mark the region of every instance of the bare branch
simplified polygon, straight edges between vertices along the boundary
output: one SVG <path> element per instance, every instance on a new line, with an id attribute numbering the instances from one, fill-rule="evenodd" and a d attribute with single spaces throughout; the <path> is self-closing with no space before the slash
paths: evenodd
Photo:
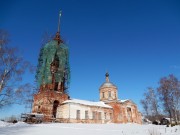
<path id="1" fill-rule="evenodd" d="M 32 65 L 17 54 L 19 54 L 17 48 L 9 47 L 7 43 L 9 43 L 8 34 L 4 30 L 0 30 L 0 108 L 6 105 L 10 104 L 19 103 L 17 104 L 22 103 L 22 100 L 26 100 L 29 91 L 27 91 L 28 85 L 24 84 L 26 85 L 21 84 L 21 83 L 23 72 L 24 74 L 27 69 L 32 69 L 31 66 Z"/>

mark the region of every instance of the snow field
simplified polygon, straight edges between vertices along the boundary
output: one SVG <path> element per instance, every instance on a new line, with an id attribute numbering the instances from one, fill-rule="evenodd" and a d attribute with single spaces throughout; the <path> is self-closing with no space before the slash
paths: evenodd
<path id="1" fill-rule="evenodd" d="M 17 124 L 12 124 L 0 121 L 0 135 L 50 135 L 180 135 L 180 126 L 169 127 L 158 125 L 148 125 L 128 124 L 77 124 L 57 123 L 37 124 L 31 124 L 31 125 L 21 122 L 15 123 Z"/>

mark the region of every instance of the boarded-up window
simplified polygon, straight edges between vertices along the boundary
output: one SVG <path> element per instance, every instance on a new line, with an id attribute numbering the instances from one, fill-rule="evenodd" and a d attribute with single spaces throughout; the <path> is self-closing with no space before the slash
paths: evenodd
<path id="1" fill-rule="evenodd" d="M 76 115 L 76 119 L 80 119 L 80 110 L 77 110 Z"/>
<path id="2" fill-rule="evenodd" d="M 85 119 L 89 119 L 88 112 L 89 111 L 85 111 Z"/>
<path id="3" fill-rule="evenodd" d="M 98 115 L 98 119 L 101 120 L 102 119 L 101 112 L 99 112 Z"/>
<path id="4" fill-rule="evenodd" d="M 96 119 L 96 112 L 94 111 L 93 110 L 92 117 L 93 115 L 92 119 Z"/>

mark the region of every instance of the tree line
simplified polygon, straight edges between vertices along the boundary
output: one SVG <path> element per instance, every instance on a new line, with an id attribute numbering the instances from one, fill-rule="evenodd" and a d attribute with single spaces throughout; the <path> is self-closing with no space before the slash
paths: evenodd
<path id="1" fill-rule="evenodd" d="M 157 88 L 149 87 L 147 89 L 144 93 L 143 95 L 143 99 L 140 101 L 143 108 L 145 117 L 152 121 L 156 120 L 160 120 L 163 117 L 169 117 L 171 122 L 173 121 L 177 123 L 180 121 L 180 82 L 177 77 L 176 77 L 172 74 L 170 74 L 170 75 L 166 77 L 162 77 L 159 82 Z"/>

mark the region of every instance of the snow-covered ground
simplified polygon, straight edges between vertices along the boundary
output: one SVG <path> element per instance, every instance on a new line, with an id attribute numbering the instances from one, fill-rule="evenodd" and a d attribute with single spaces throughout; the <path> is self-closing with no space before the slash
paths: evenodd
<path id="1" fill-rule="evenodd" d="M 128 124 L 71 124 L 59 123 L 39 124 L 31 124 L 31 125 L 21 122 L 15 123 L 17 124 L 12 124 L 0 121 L 0 135 L 180 135 L 180 126 L 169 127 L 157 125 L 148 125 Z"/>

